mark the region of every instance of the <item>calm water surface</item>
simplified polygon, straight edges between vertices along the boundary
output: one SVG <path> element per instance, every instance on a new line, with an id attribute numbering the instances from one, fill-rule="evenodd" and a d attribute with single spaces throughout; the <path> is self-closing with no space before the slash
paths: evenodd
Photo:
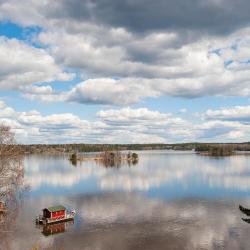
<path id="1" fill-rule="evenodd" d="M 250 207 L 250 156 L 241 155 L 223 158 L 210 158 L 197 155 L 192 152 L 149 151 L 139 152 L 139 162 L 135 165 L 126 164 L 118 168 L 114 167 L 105 167 L 93 161 L 86 161 L 74 166 L 68 161 L 67 157 L 57 156 L 30 156 L 25 158 L 25 167 L 24 182 L 30 188 L 23 195 L 13 226 L 13 233 L 6 234 L 5 242 L 0 243 L 5 248 L 17 250 L 28 250 L 35 246 L 45 249 L 77 250 L 79 249 L 94 250 L 163 249 L 250 249 L 250 225 L 240 219 L 247 217 L 238 210 L 239 204 Z M 50 228 L 37 227 L 34 222 L 35 216 L 41 213 L 41 208 L 60 204 L 76 209 L 77 215 L 74 223 L 60 224 Z"/>

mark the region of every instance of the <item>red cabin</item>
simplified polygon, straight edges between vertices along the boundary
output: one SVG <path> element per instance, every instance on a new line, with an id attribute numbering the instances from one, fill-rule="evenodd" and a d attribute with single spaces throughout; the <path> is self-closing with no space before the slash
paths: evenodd
<path id="1" fill-rule="evenodd" d="M 47 208 L 44 208 L 43 211 L 43 217 L 47 219 L 54 220 L 60 220 L 66 218 L 66 208 L 64 206 L 60 205 L 51 207 Z"/>

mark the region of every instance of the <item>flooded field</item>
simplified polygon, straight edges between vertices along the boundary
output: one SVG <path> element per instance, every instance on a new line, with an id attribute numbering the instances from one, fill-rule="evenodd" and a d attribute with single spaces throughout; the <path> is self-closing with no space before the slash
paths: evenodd
<path id="1" fill-rule="evenodd" d="M 124 163 L 118 166 L 106 166 L 94 161 L 84 161 L 75 166 L 71 164 L 67 157 L 57 156 L 27 156 L 24 161 L 23 183 L 25 187 L 21 193 L 18 204 L 11 218 L 9 232 L 1 233 L 0 250 L 52 249 L 69 250 L 92 249 L 97 250 L 160 249 L 250 249 L 250 224 L 241 219 L 248 217 L 239 210 L 239 203 L 250 208 L 250 156 L 240 155 L 222 158 L 215 158 L 200 156 L 192 152 L 154 151 L 139 151 L 139 161 L 135 164 Z M 61 223 L 47 226 L 36 225 L 34 220 L 37 215 L 41 213 L 41 209 L 59 204 L 76 209 L 77 213 L 74 222 Z"/>

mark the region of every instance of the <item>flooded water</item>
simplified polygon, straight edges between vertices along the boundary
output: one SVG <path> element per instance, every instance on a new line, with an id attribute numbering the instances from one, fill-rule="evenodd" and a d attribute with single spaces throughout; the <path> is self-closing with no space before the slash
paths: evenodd
<path id="1" fill-rule="evenodd" d="M 197 155 L 193 152 L 151 151 L 139 152 L 139 164 L 125 164 L 118 167 L 106 167 L 93 161 L 85 161 L 75 166 L 70 163 L 67 157 L 55 156 L 26 156 L 24 163 L 25 167 L 24 182 L 29 188 L 24 193 L 19 205 L 13 225 L 13 230 L 5 235 L 4 241 L 0 242 L 0 249 L 27 250 L 31 249 L 90 250 L 124 250 L 133 249 L 137 250 L 178 249 L 250 249 L 250 224 L 241 219 L 248 217 L 239 210 L 239 203 L 250 208 L 250 156 L 242 155 L 223 158 L 212 158 Z M 41 213 L 41 209 L 58 204 L 75 209 L 77 213 L 74 223 L 70 222 L 52 225 L 48 227 L 36 226 L 34 220 L 35 216 Z"/>

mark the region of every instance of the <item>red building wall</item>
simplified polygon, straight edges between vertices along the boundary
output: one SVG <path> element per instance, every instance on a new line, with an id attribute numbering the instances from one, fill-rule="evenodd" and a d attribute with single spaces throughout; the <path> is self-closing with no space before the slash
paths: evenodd
<path id="1" fill-rule="evenodd" d="M 51 214 L 51 218 L 56 219 L 61 217 L 65 217 L 65 210 L 61 210 L 63 211 L 52 212 Z"/>

